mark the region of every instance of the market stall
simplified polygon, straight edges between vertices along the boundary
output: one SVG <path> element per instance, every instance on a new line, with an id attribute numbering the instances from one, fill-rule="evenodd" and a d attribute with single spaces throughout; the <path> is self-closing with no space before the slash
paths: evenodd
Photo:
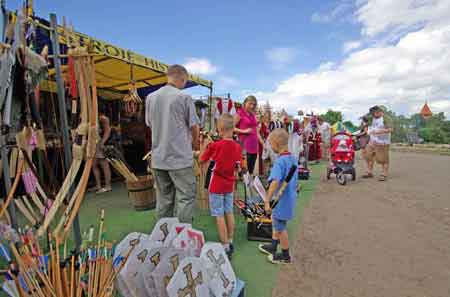
<path id="1" fill-rule="evenodd" d="M 51 22 L 34 16 L 30 0 L 19 13 L 3 10 L 5 24 L 2 44 L 2 74 L 5 79 L 1 89 L 2 125 L 2 160 L 5 204 L 2 208 L 0 216 L 4 215 L 7 205 L 13 214 L 15 204 L 33 225 L 40 225 L 38 234 L 42 236 L 63 204 L 68 211 L 61 219 L 60 228 L 64 227 L 66 234 L 73 222 L 77 222 L 76 216 L 88 184 L 98 136 L 98 110 L 102 109 L 111 120 L 114 131 L 112 147 L 117 147 L 125 158 L 116 158 L 112 167 L 123 169 L 127 162 L 138 164 L 145 173 L 145 164 L 141 158 L 146 154 L 145 143 L 149 138 L 144 121 L 144 97 L 167 83 L 167 65 L 155 60 L 92 38 L 77 32 L 65 25 L 58 27 L 56 15 L 51 15 Z M 213 83 L 190 74 L 187 87 L 204 86 L 211 92 Z M 28 205 L 32 198 L 42 214 L 36 216 Z M 138 167 L 128 171 L 116 170 L 119 174 L 139 171 Z M 28 199 L 12 201 L 19 195 Z"/>
<path id="2" fill-rule="evenodd" d="M 139 172 L 145 172 L 145 167 L 141 159 L 150 146 L 149 141 L 149 132 L 144 123 L 144 102 L 147 95 L 165 85 L 167 81 L 166 73 L 168 65 L 159 61 L 96 39 L 81 33 L 74 31 L 66 26 L 58 26 L 59 39 L 62 61 L 62 72 L 67 74 L 67 67 L 68 63 L 67 52 L 71 45 L 76 44 L 89 47 L 95 64 L 95 72 L 99 98 L 99 105 L 104 107 L 113 127 L 113 140 L 123 146 L 125 156 L 135 170 Z M 56 74 L 53 64 L 53 52 L 50 40 L 50 25 L 48 21 L 34 16 L 30 21 L 35 26 L 35 37 L 36 51 L 40 52 L 45 46 L 49 46 L 50 67 L 48 81 L 42 84 L 42 90 L 51 93 L 56 92 Z M 190 74 L 186 88 L 201 86 L 212 92 L 212 82 L 195 75 Z"/>

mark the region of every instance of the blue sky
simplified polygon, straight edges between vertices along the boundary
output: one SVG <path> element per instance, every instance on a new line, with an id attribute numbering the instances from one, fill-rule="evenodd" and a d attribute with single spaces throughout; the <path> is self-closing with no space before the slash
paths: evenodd
<path id="1" fill-rule="evenodd" d="M 372 105 L 380 103 L 389 105 L 400 113 L 413 113 L 424 101 L 429 101 L 433 109 L 450 112 L 450 100 L 446 92 L 446 80 L 441 79 L 437 85 L 432 79 L 425 85 L 416 82 L 411 91 L 411 82 L 402 65 L 417 67 L 420 60 L 440 53 L 425 53 L 421 56 L 416 54 L 402 64 L 396 65 L 401 53 L 392 53 L 392 59 L 384 61 L 393 48 L 398 50 L 400 42 L 420 33 L 427 34 L 434 28 L 446 31 L 449 25 L 441 20 L 450 17 L 450 9 L 445 0 L 407 0 L 385 1 L 377 0 L 291 1 L 147 1 L 143 0 L 125 1 L 86 0 L 66 1 L 35 0 L 35 8 L 38 15 L 45 17 L 52 11 L 60 17 L 64 16 L 73 23 L 76 30 L 167 63 L 183 63 L 203 77 L 214 80 L 216 93 L 230 93 L 240 99 L 249 93 L 255 93 L 263 101 L 269 100 L 278 108 L 284 107 L 291 113 L 298 109 L 322 111 L 328 108 L 340 108 L 352 119 Z M 396 73 L 398 66 L 400 78 L 394 77 L 400 84 L 393 86 L 384 83 L 390 73 Z M 365 62 L 361 57 L 365 55 L 380 60 L 380 65 Z M 363 71 L 365 64 L 370 64 L 369 73 L 374 72 L 376 82 Z M 207 94 L 206 90 L 196 88 L 190 92 L 196 94 Z M 16 7 L 20 1 L 8 0 L 8 7 Z M 409 49 L 415 52 L 416 43 L 409 42 Z M 436 18 L 437 10 L 445 13 Z M 415 80 L 421 82 L 427 73 Z M 362 89 L 355 89 L 359 84 Z M 364 87 L 368 93 L 366 97 Z"/>

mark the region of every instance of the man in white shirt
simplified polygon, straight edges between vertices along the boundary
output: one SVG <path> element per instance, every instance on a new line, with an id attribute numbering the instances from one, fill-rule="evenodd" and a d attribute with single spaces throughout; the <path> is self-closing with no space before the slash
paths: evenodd
<path id="1" fill-rule="evenodd" d="M 380 181 L 386 181 L 389 171 L 389 152 L 391 140 L 391 133 L 393 132 L 392 125 L 388 119 L 384 116 L 384 112 L 382 108 L 378 106 L 375 106 L 370 109 L 370 113 L 372 116 L 372 122 L 368 129 L 368 133 L 370 137 L 369 143 L 366 149 L 366 156 L 368 163 L 368 173 L 362 177 L 365 178 L 373 178 L 373 170 L 375 162 L 381 165 L 383 170 L 383 174 L 379 178 Z"/>

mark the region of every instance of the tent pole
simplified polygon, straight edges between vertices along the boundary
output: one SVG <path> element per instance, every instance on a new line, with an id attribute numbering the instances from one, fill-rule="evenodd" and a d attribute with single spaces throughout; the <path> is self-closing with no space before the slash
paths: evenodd
<path id="1" fill-rule="evenodd" d="M 4 41 L 5 37 L 5 31 L 7 23 L 7 15 L 6 4 L 6 0 L 0 0 L 0 4 L 2 13 L 2 20 L 3 24 L 2 31 L 2 41 Z"/>
<path id="2" fill-rule="evenodd" d="M 212 101 L 213 91 L 213 84 L 211 84 L 209 97 L 208 100 L 208 106 L 209 112 L 208 110 L 209 120 L 209 131 L 213 131 L 214 129 L 213 124 L 214 118 L 212 114 L 212 107 L 213 99 Z"/>
<path id="3" fill-rule="evenodd" d="M 58 32 L 57 31 L 57 19 L 56 14 L 50 14 L 51 32 L 51 38 L 53 53 L 55 57 L 54 59 L 54 63 L 56 78 L 57 92 L 61 129 L 63 138 L 64 156 L 64 171 L 66 175 L 72 162 L 71 144 L 69 136 L 69 130 L 70 128 L 68 124 L 64 85 L 61 68 L 61 61 L 59 57 L 60 53 Z M 78 251 L 81 245 L 81 234 L 78 216 L 77 214 L 73 223 L 74 238 L 76 250 Z M 69 193 L 72 195 L 74 191 L 73 186 L 72 186 Z"/>

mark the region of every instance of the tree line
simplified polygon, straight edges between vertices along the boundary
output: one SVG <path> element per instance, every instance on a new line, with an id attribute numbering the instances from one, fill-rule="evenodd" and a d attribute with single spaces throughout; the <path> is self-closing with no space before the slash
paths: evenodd
<path id="1" fill-rule="evenodd" d="M 442 144 L 450 144 L 450 121 L 446 118 L 444 112 L 433 114 L 429 119 L 424 119 L 421 114 L 417 113 L 409 117 L 403 115 L 399 115 L 385 107 L 385 117 L 389 117 L 393 125 L 394 131 L 392 134 L 392 142 L 399 143 L 416 142 L 420 142 Z M 325 120 L 332 125 L 338 122 L 342 122 L 347 127 L 358 128 L 355 124 L 350 121 L 344 121 L 342 112 L 329 109 L 326 113 L 321 115 Z"/>

